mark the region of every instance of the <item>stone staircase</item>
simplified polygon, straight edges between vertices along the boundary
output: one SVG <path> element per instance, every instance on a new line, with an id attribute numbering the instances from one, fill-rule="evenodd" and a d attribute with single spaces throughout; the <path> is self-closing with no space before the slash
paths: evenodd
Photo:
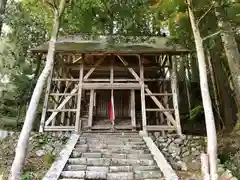
<path id="1" fill-rule="evenodd" d="M 142 138 L 138 133 L 83 133 L 79 139 L 70 157 L 61 174 L 60 179 L 65 180 L 134 180 L 156 180 L 163 179 L 162 173 L 158 167 L 149 150 Z"/>

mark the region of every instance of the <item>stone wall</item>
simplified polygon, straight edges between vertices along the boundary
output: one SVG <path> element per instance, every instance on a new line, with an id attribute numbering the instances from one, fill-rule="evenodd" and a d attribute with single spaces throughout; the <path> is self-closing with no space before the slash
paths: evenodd
<path id="1" fill-rule="evenodd" d="M 161 151 L 165 156 L 168 161 L 176 171 L 197 172 L 198 172 L 199 175 L 201 171 L 201 164 L 200 155 L 202 152 L 206 152 L 206 147 L 207 141 L 206 137 L 199 136 L 185 135 L 184 135 L 180 138 L 179 136 L 173 135 L 168 135 L 164 137 L 160 136 L 160 134 L 158 133 L 152 133 L 148 135 L 153 139 L 153 140 Z M 224 167 L 220 162 L 218 159 L 218 165 L 217 165 L 219 177 L 220 180 L 237 180 L 237 178 L 233 177 L 232 173 L 228 170 L 224 168 Z"/>

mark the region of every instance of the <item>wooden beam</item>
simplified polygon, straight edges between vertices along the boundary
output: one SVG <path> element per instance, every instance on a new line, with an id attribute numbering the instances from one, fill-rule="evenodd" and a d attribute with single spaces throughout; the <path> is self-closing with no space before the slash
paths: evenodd
<path id="1" fill-rule="evenodd" d="M 76 120 L 75 125 L 75 132 L 80 132 L 82 124 L 82 121 L 80 120 L 81 110 L 81 103 L 82 93 L 82 89 L 83 73 L 84 69 L 83 64 L 84 63 L 80 64 L 79 80 L 78 91 L 77 106 Z"/>
<path id="2" fill-rule="evenodd" d="M 47 85 L 46 89 L 44 102 L 43 106 L 41 119 L 40 124 L 39 132 L 43 132 L 44 130 L 46 116 L 48 103 L 49 96 L 51 88 L 51 82 L 53 74 L 54 64 L 53 62 L 51 65 L 51 70 L 47 81 Z"/>
<path id="3" fill-rule="evenodd" d="M 83 89 L 139 89 L 141 88 L 139 84 L 140 83 L 111 83 L 113 84 L 109 83 L 82 83 Z"/>
<path id="4" fill-rule="evenodd" d="M 91 128 L 92 127 L 93 113 L 94 99 L 94 90 L 90 90 L 90 94 L 89 107 L 89 112 L 88 123 L 88 127 Z"/>
<path id="5" fill-rule="evenodd" d="M 180 119 L 179 109 L 178 104 L 178 94 L 177 77 L 176 63 L 176 59 L 172 59 L 172 86 L 173 100 L 173 104 L 175 111 L 175 116 L 177 131 L 178 135 L 182 135 Z"/>
<path id="6" fill-rule="evenodd" d="M 154 93 L 150 94 L 145 94 L 145 96 L 172 96 L 174 94 L 170 93 Z"/>
<path id="7" fill-rule="evenodd" d="M 173 114 L 171 114 L 168 112 L 163 112 L 169 121 L 175 126 L 176 126 L 176 123 L 172 115 Z M 150 96 L 157 106 L 161 109 L 165 109 L 161 102 L 154 96 Z M 139 82 L 139 77 L 132 68 L 128 68 L 129 72 L 132 73 L 132 74 Z M 128 65 L 126 61 L 118 55 L 119 59 L 123 62 L 123 64 L 127 66 Z M 146 89 L 145 87 L 145 91 L 148 93 L 146 94 L 152 94 L 151 90 L 147 87 Z"/>
<path id="8" fill-rule="evenodd" d="M 45 126 L 44 130 L 45 128 L 45 131 L 74 131 L 75 126 Z"/>
<path id="9" fill-rule="evenodd" d="M 135 90 L 131 90 L 131 116 L 132 130 L 136 130 L 136 118 L 135 115 L 136 117 L 135 112 Z"/>
<path id="10" fill-rule="evenodd" d="M 77 93 L 50 93 L 50 96 L 71 96 L 69 95 L 73 96 L 77 95 Z"/>
<path id="11" fill-rule="evenodd" d="M 139 59 L 140 73 L 140 80 L 139 82 L 141 86 L 140 95 L 141 93 L 141 106 L 142 116 L 142 120 L 143 132 L 146 133 L 147 133 L 147 127 L 146 129 L 147 124 L 146 113 L 146 108 L 145 95 L 144 74 L 144 69 L 142 60 L 140 56 L 139 55 Z"/>
<path id="12" fill-rule="evenodd" d="M 173 112 L 176 110 L 172 109 L 146 109 L 146 111 L 153 111 L 153 112 L 157 111 L 164 112 L 164 111 Z"/>
<path id="13" fill-rule="evenodd" d="M 65 98 L 61 104 L 59 105 L 57 109 L 62 109 L 67 102 L 74 96 L 70 95 L 66 97 Z M 59 112 L 53 112 L 46 122 L 45 124 L 46 126 L 49 125 L 50 122 L 55 118 L 58 113 Z M 70 93 L 73 94 L 77 93 L 78 92 L 78 88 L 79 84 L 77 85 L 72 89 Z M 83 77 L 86 79 L 87 79 L 87 74 Z M 97 66 L 97 65 L 99 62 L 100 61 L 96 62 L 95 66 Z M 92 73 L 94 71 L 93 69 Z M 69 80 L 71 80 L 70 78 Z"/>
<path id="14" fill-rule="evenodd" d="M 46 111 L 51 112 L 75 112 L 78 110 L 76 109 L 49 109 Z"/>

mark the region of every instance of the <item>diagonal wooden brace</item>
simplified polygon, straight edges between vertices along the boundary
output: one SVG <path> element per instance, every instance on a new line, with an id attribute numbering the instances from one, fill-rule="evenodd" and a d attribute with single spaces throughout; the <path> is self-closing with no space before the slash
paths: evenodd
<path id="1" fill-rule="evenodd" d="M 94 71 L 97 67 L 97 66 L 101 64 L 105 57 L 104 57 L 100 59 L 95 63 L 94 67 L 92 67 L 84 77 L 83 79 L 87 79 Z M 67 102 L 74 96 L 70 95 L 66 97 L 63 101 L 56 109 L 58 110 L 62 109 Z M 45 123 L 45 126 L 48 126 L 50 123 L 56 116 L 59 112 L 53 112 L 50 117 L 49 117 Z M 75 87 L 71 90 L 70 94 L 74 94 L 78 92 L 78 86 L 80 85 L 75 85 Z"/>
<path id="2" fill-rule="evenodd" d="M 163 111 L 164 114 L 167 118 L 173 125 L 174 126 L 176 127 L 177 123 L 176 125 L 176 122 L 173 117 L 172 114 L 166 111 Z M 162 110 L 166 109 L 165 108 L 159 100 L 154 96 L 150 96 L 157 106 Z M 133 68 L 128 68 L 129 72 L 134 76 L 137 81 L 140 81 L 140 78 L 136 72 L 135 72 Z M 117 55 L 118 57 L 125 66 L 128 66 L 128 64 L 123 58 L 118 55 Z M 146 89 L 145 87 L 145 91 L 149 94 L 152 94 L 151 90 L 147 87 Z"/>

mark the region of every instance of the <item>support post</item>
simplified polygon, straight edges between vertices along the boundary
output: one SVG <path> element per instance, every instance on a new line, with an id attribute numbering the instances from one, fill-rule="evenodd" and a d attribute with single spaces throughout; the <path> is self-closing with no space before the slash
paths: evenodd
<path id="1" fill-rule="evenodd" d="M 92 90 L 94 89 L 90 90 L 90 94 L 89 107 L 89 112 L 88 123 L 88 127 L 91 131 L 92 124 L 93 114 L 94 98 L 94 90 Z"/>
<path id="2" fill-rule="evenodd" d="M 175 57 L 174 59 L 170 59 L 172 62 L 172 86 L 173 102 L 174 109 L 175 114 L 176 126 L 178 135 L 180 135 L 181 137 L 182 133 L 181 129 L 180 116 L 178 102 L 178 94 L 177 77 L 176 61 Z"/>
<path id="3" fill-rule="evenodd" d="M 82 124 L 81 119 L 80 121 L 81 110 L 81 106 L 82 90 L 83 74 L 84 67 L 83 66 L 84 60 L 80 65 L 79 81 L 78 90 L 77 106 L 76 120 L 75 125 L 75 132 L 80 132 Z"/>
<path id="4" fill-rule="evenodd" d="M 147 134 L 147 130 L 146 125 L 147 127 L 146 112 L 145 96 L 145 92 L 144 77 L 144 69 L 142 60 L 140 56 L 138 56 L 139 58 L 140 74 L 140 82 L 139 80 L 141 87 L 141 106 L 142 116 L 142 120 L 143 132 Z"/>
<path id="5" fill-rule="evenodd" d="M 131 115 L 132 129 L 134 132 L 136 129 L 136 124 L 135 109 L 135 90 L 131 90 Z"/>
<path id="6" fill-rule="evenodd" d="M 61 80 L 60 82 L 59 80 L 56 84 L 57 88 L 56 86 L 56 93 L 60 93 Z M 52 121 L 52 126 L 55 126 L 56 125 L 56 121 L 57 117 L 55 117 Z M 55 96 L 56 101 L 59 102 L 60 100 L 59 96 L 57 96 L 59 95 Z M 54 109 L 56 109 L 58 105 L 56 102 L 54 105 Z M 61 75 L 62 70 L 61 66 L 59 69 Z"/>
<path id="7" fill-rule="evenodd" d="M 43 132 L 44 130 L 46 116 L 48 103 L 49 96 L 51 88 L 51 84 L 53 73 L 54 65 L 54 61 L 51 66 L 52 66 L 51 69 L 47 82 L 47 87 L 46 89 L 44 102 L 43 106 L 41 119 L 40 124 L 39 132 Z"/>

